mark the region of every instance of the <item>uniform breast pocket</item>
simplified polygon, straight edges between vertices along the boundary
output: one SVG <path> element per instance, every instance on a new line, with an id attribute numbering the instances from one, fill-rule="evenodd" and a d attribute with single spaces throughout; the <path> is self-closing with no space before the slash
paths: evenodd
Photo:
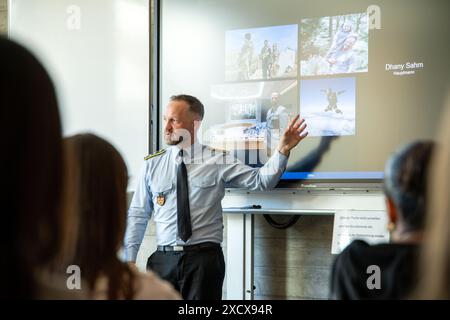
<path id="1" fill-rule="evenodd" d="M 169 184 L 165 184 L 154 186 L 152 191 L 153 195 L 153 200 L 155 207 L 156 208 L 164 206 L 167 202 L 172 200 L 174 187 L 172 183 L 167 183 Z"/>
<path id="2" fill-rule="evenodd" d="M 197 177 L 191 181 L 191 196 L 194 201 L 190 202 L 194 205 L 200 205 L 200 207 L 209 206 L 215 203 L 219 198 L 220 200 L 220 195 L 217 189 L 217 183 L 215 177 Z"/>

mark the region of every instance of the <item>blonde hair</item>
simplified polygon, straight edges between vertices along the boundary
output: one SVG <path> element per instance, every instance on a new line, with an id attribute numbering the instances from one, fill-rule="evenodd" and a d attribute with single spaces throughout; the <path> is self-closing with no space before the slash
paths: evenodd
<path id="1" fill-rule="evenodd" d="M 450 234 L 449 230 L 450 224 L 450 198 L 448 193 L 450 190 L 450 95 L 448 95 L 444 119 L 440 129 L 435 152 L 432 161 L 430 170 L 428 210 L 424 243 L 420 264 L 421 276 L 421 281 L 415 295 L 416 298 L 425 299 L 450 299 Z"/>

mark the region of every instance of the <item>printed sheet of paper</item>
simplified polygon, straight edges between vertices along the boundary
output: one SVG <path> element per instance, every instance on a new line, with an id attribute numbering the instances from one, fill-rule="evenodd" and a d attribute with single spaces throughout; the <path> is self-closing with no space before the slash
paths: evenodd
<path id="1" fill-rule="evenodd" d="M 335 213 L 334 222 L 331 254 L 339 254 L 344 248 L 354 240 L 357 239 L 363 240 L 370 244 L 385 243 L 389 242 L 389 233 L 387 229 L 387 215 L 385 211 L 368 211 L 346 210 L 340 210 Z"/>

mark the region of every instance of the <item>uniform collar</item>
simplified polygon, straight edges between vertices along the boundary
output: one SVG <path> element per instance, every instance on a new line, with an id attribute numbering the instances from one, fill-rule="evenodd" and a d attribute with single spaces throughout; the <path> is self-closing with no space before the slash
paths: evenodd
<path id="1" fill-rule="evenodd" d="M 195 143 L 187 147 L 183 148 L 184 157 L 194 156 L 194 157 L 200 154 L 202 154 L 203 148 L 204 146 L 200 143 L 197 140 Z M 173 150 L 176 156 L 177 156 L 181 148 L 179 145 L 175 145 L 173 148 Z"/>

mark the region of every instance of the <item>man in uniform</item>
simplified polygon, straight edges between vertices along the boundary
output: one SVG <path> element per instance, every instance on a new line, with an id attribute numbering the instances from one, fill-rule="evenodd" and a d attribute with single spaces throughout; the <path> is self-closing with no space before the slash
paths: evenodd
<path id="1" fill-rule="evenodd" d="M 225 152 L 212 149 L 200 144 L 197 138 L 197 132 L 204 114 L 204 107 L 197 98 L 187 95 L 178 95 L 171 98 L 164 115 L 164 140 L 169 147 L 146 157 L 128 213 L 128 222 L 125 240 L 125 260 L 134 263 L 149 220 L 153 213 L 156 226 L 157 249 L 149 258 L 146 266 L 171 283 L 182 295 L 184 299 L 221 299 L 225 268 L 224 260 L 221 244 L 223 237 L 223 222 L 221 202 L 225 193 L 225 185 L 258 190 L 267 190 L 275 187 L 286 166 L 290 150 L 306 137 L 304 120 L 298 121 L 298 116 L 293 120 L 283 134 L 277 151 L 264 166 L 258 169 L 249 167 L 235 159 Z"/>
<path id="2" fill-rule="evenodd" d="M 262 70 L 262 75 L 263 79 L 267 79 L 271 77 L 270 71 L 271 65 L 271 56 L 272 52 L 268 42 L 268 40 L 264 40 L 264 45 L 261 50 L 260 55 Z"/>

